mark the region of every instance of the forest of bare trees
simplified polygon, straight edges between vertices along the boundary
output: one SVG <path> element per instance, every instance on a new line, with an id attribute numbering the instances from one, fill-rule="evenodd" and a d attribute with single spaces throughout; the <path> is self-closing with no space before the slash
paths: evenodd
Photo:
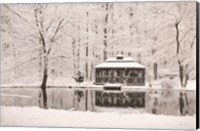
<path id="1" fill-rule="evenodd" d="M 146 75 L 147 79 L 152 76 L 153 70 L 153 64 L 157 63 L 158 69 L 165 69 L 179 73 L 180 81 L 182 87 L 186 87 L 188 79 L 196 79 L 195 70 L 196 32 L 195 5 L 191 2 L 163 3 L 141 3 L 103 3 L 45 4 L 13 4 L 1 5 L 1 56 L 2 84 L 14 84 L 12 85 L 23 84 L 31 85 L 33 84 L 40 85 L 43 92 L 43 99 L 46 99 L 46 85 L 56 85 L 61 83 L 70 84 L 74 81 L 72 77 L 79 71 L 83 72 L 85 77 L 86 81 L 90 82 L 94 80 L 94 66 L 104 61 L 110 57 L 114 57 L 121 52 L 125 56 L 130 56 L 146 66 Z M 46 101 L 43 106 L 46 107 Z"/>

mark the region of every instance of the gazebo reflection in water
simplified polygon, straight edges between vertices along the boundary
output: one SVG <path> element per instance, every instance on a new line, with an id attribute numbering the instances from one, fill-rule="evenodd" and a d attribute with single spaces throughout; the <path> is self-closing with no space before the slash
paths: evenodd
<path id="1" fill-rule="evenodd" d="M 145 105 L 145 92 L 139 91 L 122 91 L 122 88 L 128 88 L 130 89 L 136 87 L 136 86 L 143 87 L 145 86 L 145 66 L 144 66 L 138 62 L 129 57 L 124 58 L 124 56 L 120 54 L 115 58 L 110 58 L 105 61 L 105 62 L 95 66 L 95 70 L 96 74 L 95 79 L 95 84 L 98 85 L 102 85 L 104 90 L 102 91 L 96 91 L 96 105 L 101 106 L 107 106 L 126 107 L 144 107 Z"/>

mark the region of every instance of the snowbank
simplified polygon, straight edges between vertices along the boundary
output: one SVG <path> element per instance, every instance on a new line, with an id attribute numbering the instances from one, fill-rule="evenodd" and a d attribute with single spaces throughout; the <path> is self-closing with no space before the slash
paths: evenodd
<path id="1" fill-rule="evenodd" d="M 77 111 L 53 110 L 55 109 L 44 110 L 37 107 L 28 107 L 24 108 L 18 107 L 7 107 L 3 106 L 1 109 L 1 126 L 32 126 L 55 127 L 87 127 L 110 128 L 135 128 L 166 129 L 194 129 L 196 121 L 195 118 L 197 116 L 183 116 L 185 117 L 177 116 L 166 116 L 160 115 L 144 114 L 146 113 L 140 114 L 132 114 L 128 113 L 124 114 L 115 112 L 109 112 L 105 113 L 99 112 L 85 112 Z"/>

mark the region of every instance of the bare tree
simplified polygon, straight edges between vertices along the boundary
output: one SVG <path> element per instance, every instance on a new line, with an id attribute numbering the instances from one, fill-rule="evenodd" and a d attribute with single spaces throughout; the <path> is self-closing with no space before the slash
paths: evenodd
<path id="1" fill-rule="evenodd" d="M 85 76 L 87 80 L 89 76 L 88 72 L 89 74 L 88 69 L 89 71 L 88 67 L 88 63 L 89 51 L 89 41 L 88 43 L 89 39 L 89 35 L 88 37 L 89 29 L 88 25 L 89 27 L 88 21 L 89 17 L 88 19 L 89 15 L 89 13 L 90 12 L 86 11 L 86 21 L 87 19 L 86 24 L 86 35 L 87 33 L 86 40 L 86 45 L 85 49 L 86 55 L 85 53 L 86 58 L 85 67 Z"/>
<path id="2" fill-rule="evenodd" d="M 189 75 L 194 69 L 194 67 L 188 66 L 192 63 L 185 63 L 185 60 L 188 59 L 187 56 L 185 57 L 181 57 L 181 54 L 185 52 L 181 52 L 181 46 L 186 46 L 184 45 L 183 44 L 184 40 L 187 35 L 188 35 L 192 36 L 192 38 L 191 43 L 187 43 L 191 45 L 191 49 L 188 50 L 191 50 L 192 49 L 192 45 L 194 44 L 196 37 L 196 35 L 193 36 L 192 35 L 190 31 L 193 30 L 193 27 L 189 27 L 189 28 L 185 33 L 181 39 L 180 36 L 180 25 L 183 18 L 185 14 L 184 14 L 186 9 L 188 8 L 186 7 L 181 7 L 180 5 L 177 5 L 179 10 L 180 16 L 180 17 L 176 19 L 174 26 L 176 30 L 176 53 L 177 61 L 179 69 L 179 71 L 180 83 L 182 87 L 186 87 L 187 85 L 187 83 L 189 79 Z M 183 11 L 181 12 L 180 13 L 181 8 L 183 8 Z M 185 54 L 187 55 L 189 54 Z"/>
<path id="3" fill-rule="evenodd" d="M 108 30 L 109 32 L 108 25 L 110 12 L 109 11 L 113 8 L 113 4 L 111 3 L 104 3 L 106 4 L 102 4 L 102 6 L 105 10 L 104 25 L 103 34 L 104 32 L 104 38 L 103 43 L 104 47 L 103 54 L 103 60 L 105 61 L 107 58 L 107 53 L 108 39 Z"/>
<path id="4" fill-rule="evenodd" d="M 61 31 L 70 20 L 72 18 L 59 17 L 58 19 L 52 18 L 47 17 L 45 13 L 45 12 L 48 7 L 48 5 L 42 4 L 36 4 L 38 5 L 34 5 L 30 6 L 29 10 L 30 12 L 30 9 L 34 12 L 29 15 L 33 15 L 33 17 L 34 21 L 32 21 L 23 16 L 23 13 L 19 12 L 18 12 L 8 5 L 4 5 L 5 8 L 15 15 L 22 21 L 20 22 L 26 22 L 24 23 L 28 24 L 28 28 L 29 30 L 33 29 L 35 31 L 34 34 L 36 35 L 28 34 L 29 33 L 30 32 L 26 32 L 27 34 L 19 34 L 22 35 L 32 37 L 32 38 L 31 42 L 35 44 L 36 44 L 37 49 L 35 51 L 39 52 L 36 56 L 24 62 L 21 62 L 20 65 L 25 64 L 26 64 L 35 60 L 40 59 L 39 65 L 42 65 L 42 79 L 40 87 L 42 92 L 43 106 L 43 108 L 47 109 L 48 108 L 47 101 L 47 90 L 46 92 L 48 78 L 49 66 L 49 61 L 52 59 L 56 58 L 66 60 L 67 58 L 66 56 L 58 55 L 51 55 L 51 53 L 55 46 L 54 44 L 61 38 L 63 34 L 59 32 L 61 32 Z M 74 44 L 76 40 L 72 39 L 72 44 Z M 49 18 L 49 22 L 47 24 L 46 22 L 48 18 Z M 20 37 L 19 35 L 15 37 Z"/>

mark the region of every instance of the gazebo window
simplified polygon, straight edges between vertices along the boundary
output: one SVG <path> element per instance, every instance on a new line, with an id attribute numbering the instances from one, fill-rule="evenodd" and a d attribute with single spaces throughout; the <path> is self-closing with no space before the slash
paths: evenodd
<path id="1" fill-rule="evenodd" d="M 138 71 L 135 70 L 133 71 L 134 77 L 138 77 Z"/>
<path id="2" fill-rule="evenodd" d="M 129 74 L 129 69 L 126 69 L 125 72 L 125 76 L 128 76 Z"/>
<path id="3" fill-rule="evenodd" d="M 112 71 L 114 72 L 114 77 L 117 77 L 117 70 Z"/>
<path id="4" fill-rule="evenodd" d="M 114 75 L 113 70 L 110 70 L 110 75 L 108 76 L 114 77 Z"/>
<path id="5" fill-rule="evenodd" d="M 133 77 L 134 76 L 134 72 L 132 71 L 131 70 L 130 76 Z"/>
<path id="6" fill-rule="evenodd" d="M 141 70 L 138 71 L 138 76 L 139 78 L 143 78 L 143 71 Z"/>
<path id="7" fill-rule="evenodd" d="M 120 70 L 117 70 L 117 75 L 119 78 L 120 74 Z"/>
<path id="8" fill-rule="evenodd" d="M 98 70 L 96 70 L 96 73 L 97 77 L 100 77 L 100 71 Z"/>
<path id="9" fill-rule="evenodd" d="M 108 76 L 108 71 L 106 70 L 104 70 L 104 76 Z"/>

